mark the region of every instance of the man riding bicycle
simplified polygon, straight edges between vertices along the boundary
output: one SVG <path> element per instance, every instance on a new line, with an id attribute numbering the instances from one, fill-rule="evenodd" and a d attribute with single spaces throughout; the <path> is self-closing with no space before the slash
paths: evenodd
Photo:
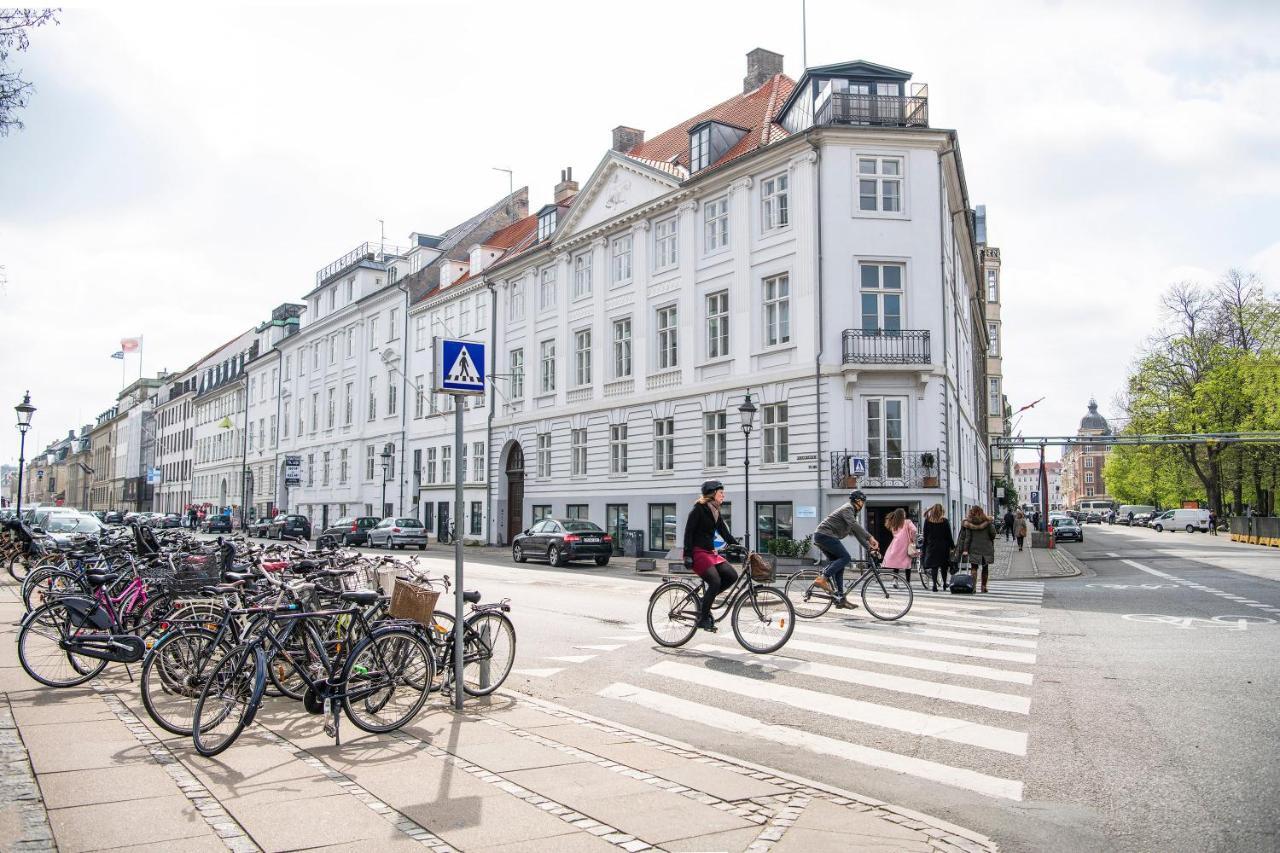
<path id="1" fill-rule="evenodd" d="M 852 562 L 852 558 L 841 540 L 851 535 L 855 537 L 863 547 L 874 554 L 879 555 L 878 543 L 859 522 L 859 515 L 866 502 L 865 494 L 858 489 L 850 493 L 848 502 L 831 513 L 817 526 L 813 539 L 814 544 L 830 561 L 815 582 L 818 587 L 834 595 L 836 608 L 849 608 L 858 606 L 846 602 L 844 596 L 844 570 Z"/>

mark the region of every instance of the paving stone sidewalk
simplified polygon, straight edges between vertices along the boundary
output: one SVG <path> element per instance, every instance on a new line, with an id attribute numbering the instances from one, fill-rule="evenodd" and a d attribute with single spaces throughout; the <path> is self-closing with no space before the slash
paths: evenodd
<path id="1" fill-rule="evenodd" d="M 528 697 L 501 693 L 456 714 L 435 699 L 413 724 L 392 735 L 367 735 L 346 724 L 341 747 L 323 733 L 319 718 L 304 714 L 297 703 L 270 698 L 241 739 L 216 759 L 200 758 L 185 739 L 156 728 L 141 705 L 137 683 L 117 664 L 88 686 L 59 690 L 38 686 L 18 665 L 15 639 L 22 608 L 8 586 L 0 594 L 0 781 L 0 848 L 17 850 L 112 851 L 234 851 L 347 850 L 518 851 L 701 850 L 768 851 L 883 850 L 957 853 L 996 850 L 996 844 L 979 834 L 891 804 L 713 754 Z"/>
<path id="2" fill-rule="evenodd" d="M 1003 579 L 1014 580 L 1060 578 L 1077 576 L 1083 573 L 1080 562 L 1063 547 L 1033 549 L 1027 539 L 1022 551 L 1018 550 L 1014 541 L 1005 541 L 1002 534 L 998 534 L 996 542 L 996 557 L 989 576 L 994 580 Z"/>

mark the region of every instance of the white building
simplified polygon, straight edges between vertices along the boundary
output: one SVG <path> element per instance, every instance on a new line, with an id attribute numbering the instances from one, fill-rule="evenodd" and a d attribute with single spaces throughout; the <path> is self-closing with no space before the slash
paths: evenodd
<path id="1" fill-rule="evenodd" d="M 281 341 L 298 331 L 304 305 L 286 303 L 276 308 L 269 319 L 255 329 L 256 356 L 245 365 L 248 382 L 248 429 L 245 452 L 249 493 L 247 517 L 251 519 L 272 517 L 276 510 L 283 462 L 279 459 L 279 430 L 283 407 L 280 386 L 283 363 Z"/>
<path id="2" fill-rule="evenodd" d="M 194 411 L 192 402 L 197 383 L 197 371 L 195 365 L 172 377 L 172 382 L 158 404 L 156 415 L 156 463 L 161 471 L 161 482 L 153 489 L 153 511 L 169 513 L 185 513 L 192 501 L 191 490 L 192 480 Z"/>
<path id="3" fill-rule="evenodd" d="M 871 527 L 897 506 L 913 512 L 942 502 L 954 521 L 970 503 L 990 504 L 982 405 L 986 343 L 971 215 L 955 131 L 928 128 L 926 92 L 909 84 L 911 74 L 861 61 L 807 70 L 798 83 L 781 74 L 781 57 L 759 49 L 750 54 L 744 92 L 645 142 L 643 132 L 620 126 L 607 153 L 575 199 L 559 199 L 538 211 L 531 239 L 504 252 L 483 274 L 496 290 L 498 322 L 489 371 L 498 377 L 489 451 L 494 510 L 493 541 L 504 543 L 541 516 L 587 516 L 614 530 L 642 529 L 647 550 L 664 551 L 676 545 L 688 507 L 705 478 L 726 481 L 732 529 L 744 534 L 752 516 L 753 545 L 775 536 L 804 537 L 855 485 L 867 492 Z M 747 443 L 739 426 L 739 408 L 749 392 L 760 412 Z M 743 456 L 750 460 L 751 510 L 746 509 Z"/>
<path id="4" fill-rule="evenodd" d="M 1038 462 L 1014 463 L 1014 484 L 1017 491 L 1019 504 L 1024 507 L 1038 508 L 1040 504 L 1032 500 L 1032 492 L 1040 493 L 1040 466 Z M 1045 476 L 1048 483 L 1049 506 L 1051 510 L 1064 508 L 1062 476 L 1064 464 L 1060 461 L 1046 461 L 1045 466 Z"/>
<path id="5" fill-rule="evenodd" d="M 231 510 L 235 515 L 242 502 L 243 489 L 242 474 L 245 450 L 246 384 L 245 363 L 256 356 L 254 332 L 248 329 L 218 349 L 197 367 L 196 388 L 192 402 L 193 418 L 192 429 L 194 456 L 192 467 L 192 503 L 204 509 L 207 515 Z"/>

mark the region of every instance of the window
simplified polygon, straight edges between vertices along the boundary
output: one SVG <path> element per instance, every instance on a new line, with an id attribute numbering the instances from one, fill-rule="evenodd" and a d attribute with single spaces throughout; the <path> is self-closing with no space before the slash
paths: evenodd
<path id="1" fill-rule="evenodd" d="M 414 342 L 415 350 L 420 351 L 425 350 L 427 339 L 427 330 L 426 323 L 427 317 L 420 315 L 415 318 L 414 337 Z"/>
<path id="2" fill-rule="evenodd" d="M 533 524 L 537 524 L 552 515 L 552 505 L 532 505 L 532 520 Z"/>
<path id="3" fill-rule="evenodd" d="M 678 217 L 672 217 L 654 223 L 655 251 L 654 269 L 661 270 L 675 266 L 678 261 Z"/>
<path id="4" fill-rule="evenodd" d="M 613 320 L 613 378 L 618 379 L 632 376 L 632 340 L 631 317 Z"/>
<path id="5" fill-rule="evenodd" d="M 633 237 L 628 234 L 617 238 L 612 241 L 612 283 L 620 284 L 631 280 L 633 275 L 632 267 L 633 259 Z"/>
<path id="6" fill-rule="evenodd" d="M 414 385 L 414 418 L 420 418 L 424 417 L 425 401 L 424 375 L 420 375 L 415 376 Z"/>
<path id="7" fill-rule="evenodd" d="M 387 415 L 396 415 L 398 402 L 398 387 L 392 375 L 388 374 L 387 380 L 388 384 L 388 392 Z"/>
<path id="8" fill-rule="evenodd" d="M 347 382 L 344 388 L 344 425 L 350 425 L 353 417 L 353 383 Z"/>
<path id="9" fill-rule="evenodd" d="M 387 336 L 388 343 L 398 338 L 398 308 L 391 308 L 389 314 L 389 326 Z"/>
<path id="10" fill-rule="evenodd" d="M 587 429 L 583 428 L 571 429 L 571 476 L 585 476 L 587 472 Z"/>
<path id="11" fill-rule="evenodd" d="M 671 369 L 678 366 L 678 317 L 676 305 L 672 305 L 657 309 L 657 341 L 658 345 L 657 362 L 658 369 Z"/>
<path id="12" fill-rule="evenodd" d="M 366 445 L 366 466 L 365 479 L 368 481 L 373 481 L 375 476 L 375 447 L 372 445 Z"/>
<path id="13" fill-rule="evenodd" d="M 784 463 L 789 461 L 788 403 L 779 403 L 762 406 L 763 441 L 762 458 L 763 463 Z"/>
<path id="14" fill-rule="evenodd" d="M 713 359 L 729 356 L 729 333 L 728 290 L 710 294 L 705 299 L 706 311 L 707 359 Z"/>
<path id="15" fill-rule="evenodd" d="M 556 272 L 554 266 L 549 266 L 541 271 L 539 294 L 539 309 L 546 310 L 554 307 L 556 303 Z"/>
<path id="16" fill-rule="evenodd" d="M 1084 456 L 1084 468 L 1093 468 L 1093 456 Z"/>
<path id="17" fill-rule="evenodd" d="M 902 158 L 884 157 L 858 157 L 859 207 L 860 211 L 877 212 L 902 212 Z"/>
<path id="18" fill-rule="evenodd" d="M 508 312 L 509 320 L 514 321 L 523 320 L 525 312 L 524 284 L 521 280 L 512 284 L 510 299 L 508 306 Z"/>
<path id="19" fill-rule="evenodd" d="M 575 348 L 574 356 L 575 362 L 575 384 L 579 386 L 590 385 L 592 380 L 591 357 L 591 342 L 592 334 L 590 329 L 576 331 L 574 336 Z"/>
<path id="20" fill-rule="evenodd" d="M 349 279 L 346 283 L 346 290 L 345 294 L 347 304 L 354 300 L 354 279 Z"/>
<path id="21" fill-rule="evenodd" d="M 336 363 L 337 342 L 337 335 L 331 335 L 328 339 L 328 364 L 332 365 Z"/>
<path id="22" fill-rule="evenodd" d="M 322 344 L 318 341 L 312 349 L 313 357 L 313 368 L 319 369 L 321 360 L 321 352 Z"/>
<path id="23" fill-rule="evenodd" d="M 426 462 L 425 481 L 428 483 L 436 483 L 436 467 L 437 451 L 435 447 L 430 447 L 426 449 Z"/>
<path id="24" fill-rule="evenodd" d="M 902 329 L 903 266 L 894 264 L 862 263 L 860 267 L 862 326 L 863 332 L 896 333 Z"/>
<path id="25" fill-rule="evenodd" d="M 556 225 L 556 211 L 554 207 L 541 213 L 538 220 L 538 241 L 542 241 L 548 239 L 554 232 Z"/>
<path id="26" fill-rule="evenodd" d="M 555 362 L 555 340 L 547 340 L 540 343 L 540 350 L 541 354 L 540 367 L 540 387 L 541 393 L 553 393 L 556 387 L 555 376 L 556 369 Z"/>
<path id="27" fill-rule="evenodd" d="M 696 172 L 709 165 L 710 151 L 710 141 L 711 129 L 709 125 L 690 133 L 690 172 Z"/>
<path id="28" fill-rule="evenodd" d="M 903 443 L 905 398 L 875 398 L 865 399 L 866 427 L 868 442 L 868 478 L 899 480 L 904 476 Z"/>
<path id="29" fill-rule="evenodd" d="M 282 412 L 283 418 L 283 437 L 285 438 L 289 437 L 290 407 L 290 403 L 286 400 L 283 404 Z"/>
<path id="30" fill-rule="evenodd" d="M 999 357 L 999 324 L 990 321 L 987 325 L 989 344 L 988 355 L 991 357 Z"/>
<path id="31" fill-rule="evenodd" d="M 519 400 L 523 398 L 524 362 L 522 347 L 511 350 L 509 357 L 509 365 L 510 397 L 514 400 Z"/>
<path id="32" fill-rule="evenodd" d="M 573 294 L 574 299 L 582 298 L 590 295 L 592 291 L 592 253 L 590 250 L 577 255 L 574 259 Z"/>
<path id="33" fill-rule="evenodd" d="M 578 520 L 589 521 L 589 505 L 585 504 L 567 504 L 565 517 L 569 519 Z"/>
<path id="34" fill-rule="evenodd" d="M 475 295 L 475 319 L 474 330 L 478 332 L 483 330 L 487 327 L 488 309 L 488 298 L 487 293 L 482 292 Z"/>
<path id="35" fill-rule="evenodd" d="M 656 471 L 674 471 L 674 418 L 662 418 L 654 421 L 654 466 Z"/>
<path id="36" fill-rule="evenodd" d="M 354 327 L 348 327 L 345 332 L 345 358 L 351 358 L 354 354 Z"/>
<path id="37" fill-rule="evenodd" d="M 376 377 L 370 376 L 368 384 L 368 391 L 369 395 L 368 402 L 368 413 L 367 417 L 370 422 L 377 417 Z"/>
<path id="38" fill-rule="evenodd" d="M 703 207 L 704 219 L 704 252 L 710 253 L 727 248 L 729 239 L 728 197 L 724 196 L 704 203 Z"/>
<path id="39" fill-rule="evenodd" d="M 537 474 L 540 477 L 551 477 L 551 435 L 548 433 L 541 433 L 537 435 L 536 452 Z"/>
<path id="40" fill-rule="evenodd" d="M 790 342 L 790 305 L 789 274 L 782 274 L 763 279 L 764 321 L 765 325 L 764 336 L 766 346 L 779 346 Z"/>
<path id="41" fill-rule="evenodd" d="M 476 501 L 472 501 L 470 505 L 470 518 L 469 531 L 471 535 L 476 536 L 481 535 L 482 521 L 482 502 Z"/>
<path id="42" fill-rule="evenodd" d="M 307 487 L 312 487 L 314 484 L 314 454 L 307 454 L 307 470 L 306 483 Z"/>
<path id="43" fill-rule="evenodd" d="M 988 413 L 997 413 L 1001 412 L 1000 399 L 1000 382 L 999 378 L 989 378 L 989 406 Z"/>
<path id="44" fill-rule="evenodd" d="M 328 388 L 327 393 L 326 422 L 326 428 L 331 429 L 335 426 L 336 410 L 336 388 Z"/>
<path id="45" fill-rule="evenodd" d="M 317 432 L 319 419 L 319 393 L 313 393 L 311 397 L 311 433 Z"/>
<path id="46" fill-rule="evenodd" d="M 727 423 L 725 411 L 704 413 L 704 468 L 724 467 L 727 463 Z"/>
<path id="47" fill-rule="evenodd" d="M 485 477 L 484 453 L 485 449 L 484 442 L 477 441 L 472 443 L 472 462 L 471 467 L 473 480 L 480 482 L 484 481 Z"/>
<path id="48" fill-rule="evenodd" d="M 378 321 L 379 317 L 375 316 L 369 319 L 369 340 L 371 349 L 376 349 L 377 345 Z"/>
<path id="49" fill-rule="evenodd" d="M 330 459 L 331 455 L 330 451 L 324 451 L 322 454 L 322 486 L 328 486 L 330 478 Z"/>
<path id="50" fill-rule="evenodd" d="M 767 231 L 785 227 L 789 224 L 789 210 L 788 177 L 785 173 L 762 180 L 761 185 L 762 207 L 762 229 Z"/>
<path id="51" fill-rule="evenodd" d="M 986 273 L 987 283 L 987 302 L 999 302 L 999 293 L 997 277 L 997 271 L 994 269 L 988 269 Z"/>
<path id="52" fill-rule="evenodd" d="M 274 447 L 278 444 L 278 423 L 276 415 L 270 415 L 270 430 L 271 446 Z"/>
<path id="53" fill-rule="evenodd" d="M 768 502 L 756 504 L 756 536 L 757 548 L 762 552 L 767 551 L 767 543 L 774 538 L 793 539 L 793 507 L 791 502 Z"/>
<path id="54" fill-rule="evenodd" d="M 349 467 L 349 452 L 347 448 L 342 448 L 339 452 L 339 485 L 348 483 Z"/>
<path id="55" fill-rule="evenodd" d="M 292 355 L 285 356 L 284 377 L 287 379 L 292 376 Z"/>
<path id="56" fill-rule="evenodd" d="M 666 552 L 676 547 L 676 504 L 649 504 L 649 550 Z"/>
<path id="57" fill-rule="evenodd" d="M 1091 471 L 1086 471 L 1084 474 L 1084 480 L 1086 484 L 1092 484 L 1094 481 L 1094 473 Z"/>
<path id="58" fill-rule="evenodd" d="M 627 445 L 628 433 L 628 424 L 619 424 L 610 426 L 610 474 L 625 474 L 628 470 L 628 449 Z"/>

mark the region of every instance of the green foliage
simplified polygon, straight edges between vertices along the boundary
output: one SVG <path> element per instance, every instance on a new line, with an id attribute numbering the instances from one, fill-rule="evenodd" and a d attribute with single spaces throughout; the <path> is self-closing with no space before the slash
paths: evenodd
<path id="1" fill-rule="evenodd" d="M 802 558 L 808 555 L 811 543 L 811 536 L 799 541 L 784 537 L 776 537 L 767 541 L 766 549 L 769 554 L 779 557 L 796 558 Z"/>
<path id="2" fill-rule="evenodd" d="M 1007 506 L 1015 507 L 1019 505 L 1018 501 L 1019 497 L 1017 489 L 1012 480 L 1004 478 L 996 478 L 993 485 L 997 488 L 1003 487 L 1005 496 L 1004 499 Z"/>

